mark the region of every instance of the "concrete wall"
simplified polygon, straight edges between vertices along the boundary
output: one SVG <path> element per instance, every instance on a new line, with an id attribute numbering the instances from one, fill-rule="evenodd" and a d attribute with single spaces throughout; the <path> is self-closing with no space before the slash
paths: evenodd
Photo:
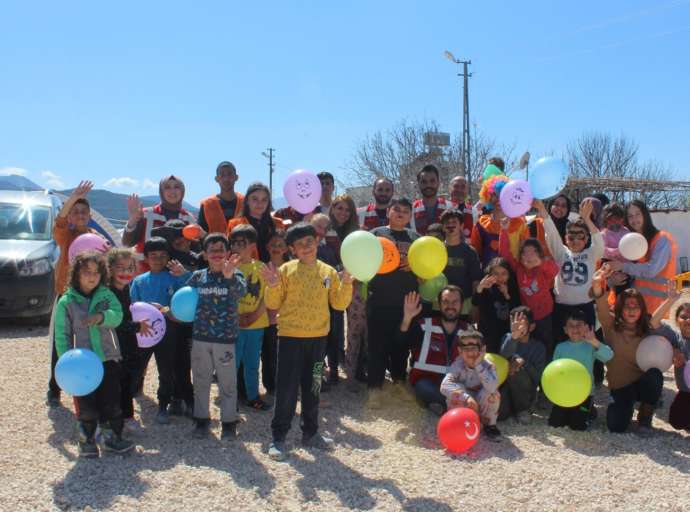
<path id="1" fill-rule="evenodd" d="M 659 229 L 667 231 L 673 235 L 678 247 L 678 255 L 679 259 L 678 266 L 678 273 L 690 270 L 689 268 L 682 268 L 679 258 L 684 257 L 690 259 L 690 211 L 676 210 L 670 211 L 652 211 L 652 218 L 655 226 Z"/>

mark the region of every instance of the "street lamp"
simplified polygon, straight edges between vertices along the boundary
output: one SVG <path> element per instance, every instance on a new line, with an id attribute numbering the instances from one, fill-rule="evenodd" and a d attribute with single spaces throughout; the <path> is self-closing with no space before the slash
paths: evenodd
<path id="1" fill-rule="evenodd" d="M 463 77 L 462 126 L 462 147 L 461 149 L 465 166 L 465 175 L 470 187 L 470 196 L 472 196 L 472 188 L 473 184 L 471 163 L 470 158 L 470 137 L 469 114 L 468 79 L 472 74 L 467 70 L 472 61 L 468 60 L 461 60 L 455 57 L 450 51 L 446 50 L 443 56 L 455 64 L 463 66 L 463 72 L 457 75 Z"/>

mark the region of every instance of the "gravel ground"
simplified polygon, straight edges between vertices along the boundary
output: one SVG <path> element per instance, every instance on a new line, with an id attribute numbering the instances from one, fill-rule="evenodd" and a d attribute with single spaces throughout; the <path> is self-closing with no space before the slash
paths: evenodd
<path id="1" fill-rule="evenodd" d="M 49 357 L 46 329 L 15 326 L 5 323 L 0 324 L 0 360 L 5 361 L 0 395 L 3 406 L 0 421 L 0 510 L 182 510 L 197 507 L 201 510 L 409 510 L 448 511 L 480 506 L 485 510 L 659 510 L 690 511 L 690 434 L 673 431 L 665 421 L 675 388 L 670 373 L 665 376 L 664 406 L 653 423 L 659 430 L 653 439 L 642 439 L 634 434 L 608 435 L 601 420 L 607 392 L 596 395 L 600 418 L 589 433 L 547 428 L 543 416 L 529 426 L 500 423 L 505 439 L 499 444 L 482 441 L 465 456 L 454 458 L 444 453 L 435 437 L 435 418 L 412 403 L 392 394 L 382 411 L 368 411 L 364 394 L 350 394 L 343 383 L 324 397 L 321 418 L 322 430 L 335 438 L 338 448 L 330 454 L 299 449 L 299 427 L 291 431 L 289 438 L 294 450 L 286 463 L 272 462 L 266 455 L 271 414 L 244 410 L 239 440 L 221 443 L 218 439 L 219 424 L 214 423 L 214 438 L 204 441 L 188 440 L 191 421 L 176 417 L 168 427 L 154 424 L 155 367 L 152 363 L 143 399 L 135 405 L 146 430 L 132 438 L 138 445 L 135 453 L 86 461 L 77 459 L 76 430 L 69 397 L 63 397 L 62 407 L 50 411 L 44 405 Z"/>

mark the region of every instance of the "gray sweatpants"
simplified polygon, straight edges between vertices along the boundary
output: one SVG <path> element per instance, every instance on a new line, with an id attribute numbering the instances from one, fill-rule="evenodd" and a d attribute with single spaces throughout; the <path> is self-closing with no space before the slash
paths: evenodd
<path id="1" fill-rule="evenodd" d="M 217 375 L 220 400 L 221 422 L 233 422 L 237 420 L 237 397 L 235 351 L 235 344 L 224 344 L 193 340 L 191 352 L 191 361 L 194 395 L 194 417 L 198 419 L 206 419 L 210 418 L 209 411 L 210 387 L 214 369 Z"/>

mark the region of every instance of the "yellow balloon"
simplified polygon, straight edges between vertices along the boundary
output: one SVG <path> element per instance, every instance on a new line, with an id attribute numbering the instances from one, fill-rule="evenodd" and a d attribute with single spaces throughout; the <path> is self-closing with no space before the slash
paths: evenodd
<path id="1" fill-rule="evenodd" d="M 498 354 L 491 353 L 487 353 L 484 358 L 493 364 L 495 368 L 499 384 L 499 386 L 503 384 L 507 378 L 509 369 L 509 363 L 507 359 L 502 356 Z"/>
<path id="2" fill-rule="evenodd" d="M 541 384 L 543 390 L 547 398 L 553 403 L 562 407 L 574 407 L 579 405 L 587 399 L 591 392 L 592 388 L 591 376 L 585 366 L 576 360 L 564 358 L 555 360 L 548 364 L 542 373 Z"/>
<path id="3" fill-rule="evenodd" d="M 448 259 L 447 250 L 443 242 L 432 236 L 423 236 L 412 243 L 408 252 L 407 256 L 410 267 L 414 274 L 421 278 L 426 280 L 434 278 L 438 275 L 445 269 Z"/>

